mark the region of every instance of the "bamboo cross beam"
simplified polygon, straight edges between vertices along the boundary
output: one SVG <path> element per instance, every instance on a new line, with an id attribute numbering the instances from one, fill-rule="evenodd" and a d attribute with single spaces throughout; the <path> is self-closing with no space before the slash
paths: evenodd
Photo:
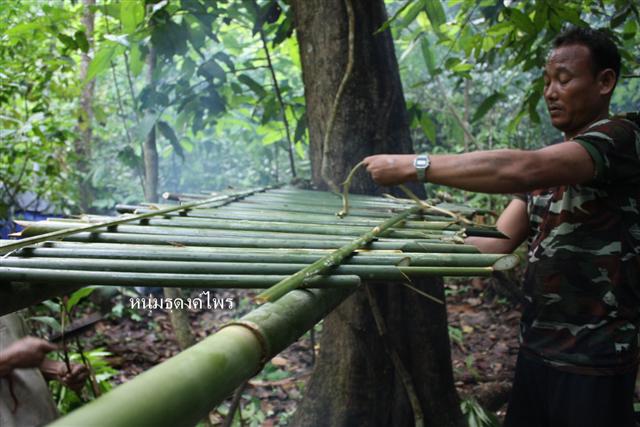
<path id="1" fill-rule="evenodd" d="M 338 249 L 334 252 L 309 265 L 263 292 L 256 297 L 257 303 L 263 303 L 277 300 L 288 292 L 297 288 L 307 279 L 313 276 L 322 274 L 331 268 L 339 264 L 356 250 L 368 244 L 373 240 L 381 233 L 407 217 L 419 211 L 421 207 L 412 207 L 388 219 L 382 223 L 352 242 Z"/>
<path id="2" fill-rule="evenodd" d="M 8 253 L 12 251 L 26 246 L 51 240 L 56 240 L 76 234 L 84 232 L 90 232 L 105 228 L 112 227 L 117 225 L 178 211 L 185 210 L 205 205 L 216 202 L 220 202 L 224 201 L 229 202 L 237 200 L 259 191 L 265 191 L 267 187 L 263 188 L 245 191 L 229 195 L 218 196 L 208 199 L 161 209 L 145 213 L 117 219 L 96 224 L 92 224 L 71 229 L 59 230 L 44 234 L 8 243 L 3 242 L 0 248 L 0 255 Z"/>

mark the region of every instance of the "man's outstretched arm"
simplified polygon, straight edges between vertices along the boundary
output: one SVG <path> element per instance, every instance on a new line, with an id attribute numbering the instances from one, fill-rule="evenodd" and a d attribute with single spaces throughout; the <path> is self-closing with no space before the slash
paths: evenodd
<path id="1" fill-rule="evenodd" d="M 514 150 L 509 149 L 505 150 L 480 151 L 454 155 L 431 155 L 431 165 L 426 172 L 426 181 L 471 191 L 489 193 L 519 193 L 559 185 L 583 184 L 593 179 L 595 168 L 593 161 L 587 150 L 572 140 L 534 151 Z M 416 155 L 373 155 L 363 160 L 374 181 L 381 185 L 393 185 L 418 179 L 413 162 Z"/>

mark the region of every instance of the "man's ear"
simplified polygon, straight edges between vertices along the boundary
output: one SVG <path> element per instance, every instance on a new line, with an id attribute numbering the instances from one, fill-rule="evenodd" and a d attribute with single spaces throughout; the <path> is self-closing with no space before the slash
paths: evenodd
<path id="1" fill-rule="evenodd" d="M 609 95 L 612 93 L 617 81 L 617 77 L 615 71 L 612 69 L 608 68 L 601 71 L 598 75 L 598 81 L 600 88 L 600 95 Z"/>

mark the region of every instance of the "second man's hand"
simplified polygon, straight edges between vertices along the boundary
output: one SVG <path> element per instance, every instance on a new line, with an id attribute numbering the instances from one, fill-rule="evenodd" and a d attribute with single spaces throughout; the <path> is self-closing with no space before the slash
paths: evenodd
<path id="1" fill-rule="evenodd" d="M 417 180 L 416 170 L 414 164 L 415 154 L 402 155 L 400 154 L 380 154 L 366 157 L 363 162 L 367 170 L 371 175 L 373 180 L 378 184 L 384 186 L 391 186 Z"/>

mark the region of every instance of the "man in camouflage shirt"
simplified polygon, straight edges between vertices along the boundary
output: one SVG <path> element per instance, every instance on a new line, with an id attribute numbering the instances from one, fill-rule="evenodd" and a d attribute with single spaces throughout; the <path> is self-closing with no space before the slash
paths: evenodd
<path id="1" fill-rule="evenodd" d="M 419 173 L 429 182 L 480 192 L 517 194 L 499 218 L 497 225 L 510 239 L 467 238 L 483 252 L 511 252 L 527 239 L 529 248 L 524 288 L 527 299 L 521 323 L 521 346 L 505 426 L 602 427 L 634 427 L 633 396 L 639 356 L 638 341 L 640 322 L 640 120 L 637 114 L 609 118 L 609 103 L 620 73 L 620 56 L 615 45 L 605 34 L 595 30 L 573 28 L 557 38 L 544 70 L 544 97 L 554 126 L 564 133 L 564 141 L 535 151 L 511 150 L 480 151 L 458 155 L 433 155 L 429 162 L 415 163 L 416 155 L 377 155 L 366 158 L 365 163 L 374 180 L 385 186 L 418 179 Z"/>

